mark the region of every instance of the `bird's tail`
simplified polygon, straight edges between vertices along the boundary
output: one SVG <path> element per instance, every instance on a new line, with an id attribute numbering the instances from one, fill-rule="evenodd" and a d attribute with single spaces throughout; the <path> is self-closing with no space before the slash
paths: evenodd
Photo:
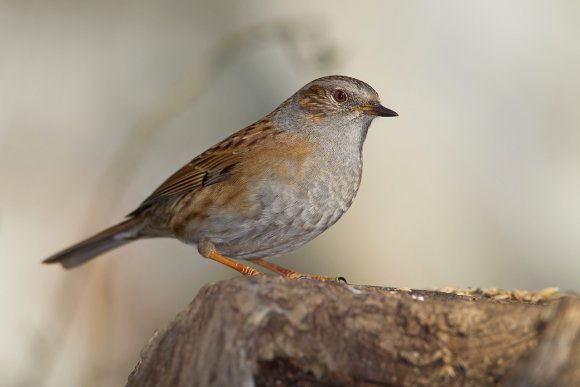
<path id="1" fill-rule="evenodd" d="M 139 233 L 143 227 L 143 223 L 142 219 L 136 218 L 131 218 L 125 221 L 106 229 L 99 233 L 66 249 L 51 256 L 42 262 L 46 264 L 59 263 L 66 268 L 73 268 L 82 264 L 89 260 L 132 241 L 139 238 Z"/>

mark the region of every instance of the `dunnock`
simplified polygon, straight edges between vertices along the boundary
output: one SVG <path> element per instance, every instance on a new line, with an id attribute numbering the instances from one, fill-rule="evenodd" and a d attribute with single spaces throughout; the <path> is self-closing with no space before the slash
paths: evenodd
<path id="1" fill-rule="evenodd" d="M 336 222 L 350 206 L 358 190 L 362 171 L 362 148 L 369 126 L 376 116 L 398 116 L 395 112 L 382 106 L 374 89 L 362 81 L 344 76 L 326 76 L 310 82 L 261 120 L 235 133 L 198 156 L 171 176 L 122 222 L 46 259 L 44 263 L 60 263 L 66 268 L 75 267 L 101 254 L 137 239 L 159 237 L 173 237 L 189 244 L 196 244 L 201 255 L 226 265 L 245 275 L 257 275 L 263 273 L 232 259 L 245 259 L 289 278 L 305 277 L 325 280 L 331 278 L 300 274 L 271 263 L 262 259 L 289 252 L 310 241 Z"/>

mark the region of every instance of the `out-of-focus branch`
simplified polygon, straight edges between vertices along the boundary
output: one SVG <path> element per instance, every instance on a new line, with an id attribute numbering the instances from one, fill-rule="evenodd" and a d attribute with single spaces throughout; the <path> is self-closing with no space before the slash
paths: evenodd
<path id="1" fill-rule="evenodd" d="M 113 189 L 98 192 L 98 200 L 92 201 L 102 208 L 109 209 L 113 207 L 128 185 L 127 182 L 134 176 L 146 154 L 159 136 L 172 120 L 194 104 L 199 97 L 206 91 L 211 83 L 233 59 L 238 53 L 251 51 L 254 47 L 268 42 L 278 45 L 287 51 L 289 57 L 297 67 L 312 66 L 319 68 L 326 68 L 334 63 L 337 48 L 327 35 L 324 23 L 318 18 L 307 18 L 272 21 L 252 25 L 229 34 L 219 40 L 203 61 L 197 62 L 176 79 L 174 83 L 153 103 L 144 111 L 133 126 L 127 130 L 119 147 L 98 181 L 97 186 L 105 185 L 105 181 L 116 182 Z"/>

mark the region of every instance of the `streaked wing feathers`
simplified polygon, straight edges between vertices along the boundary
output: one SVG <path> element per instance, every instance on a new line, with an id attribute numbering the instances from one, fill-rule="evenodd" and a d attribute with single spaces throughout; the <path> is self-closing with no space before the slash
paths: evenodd
<path id="1" fill-rule="evenodd" d="M 203 187 L 223 181 L 228 178 L 242 159 L 243 154 L 273 134 L 274 129 L 269 120 L 265 119 L 237 132 L 196 157 L 172 175 L 164 182 L 133 212 L 129 216 L 135 215 L 144 209 L 161 199 L 184 194 Z"/>

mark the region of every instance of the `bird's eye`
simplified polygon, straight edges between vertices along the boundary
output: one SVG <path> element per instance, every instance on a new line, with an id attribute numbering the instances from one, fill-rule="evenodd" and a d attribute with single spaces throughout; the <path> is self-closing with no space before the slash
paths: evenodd
<path id="1" fill-rule="evenodd" d="M 340 103 L 344 103 L 347 99 L 347 93 L 340 89 L 338 89 L 334 91 L 333 97 L 336 102 Z"/>

